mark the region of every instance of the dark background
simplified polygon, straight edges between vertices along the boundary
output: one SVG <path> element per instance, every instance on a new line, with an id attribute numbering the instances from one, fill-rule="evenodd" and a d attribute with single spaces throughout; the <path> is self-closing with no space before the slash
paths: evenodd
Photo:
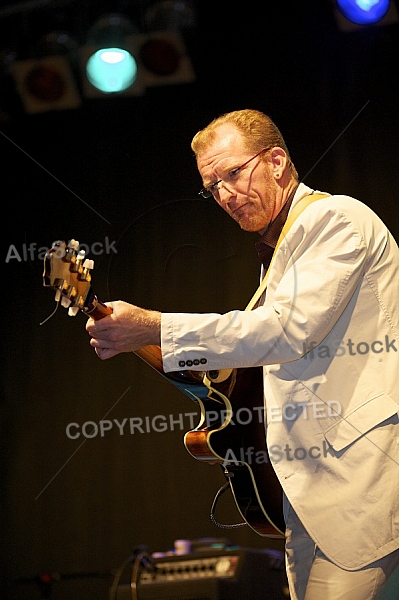
<path id="1" fill-rule="evenodd" d="M 1 403 L 1 472 L 3 597 L 11 600 L 41 597 L 36 584 L 19 582 L 47 571 L 63 575 L 53 586 L 51 598 L 107 599 L 111 572 L 141 543 L 153 551 L 168 551 L 176 538 L 224 537 L 225 532 L 214 527 L 209 518 L 210 505 L 224 478 L 218 468 L 197 462 L 184 450 L 183 435 L 191 426 L 186 413 L 197 411 L 195 405 L 134 355 L 122 355 L 101 363 L 90 347 L 83 314 L 71 319 L 62 307 L 45 325 L 39 325 L 54 309 L 54 293 L 42 287 L 42 265 L 37 248 L 50 246 L 54 239 L 76 239 L 87 244 L 114 242 L 110 249 L 94 258 L 93 284 L 102 301 L 120 299 L 164 311 L 221 311 L 245 307 L 257 286 L 259 266 L 253 248 L 256 236 L 241 232 L 214 203 L 197 197 L 201 183 L 190 148 L 191 137 L 219 113 L 242 108 L 257 108 L 269 114 L 282 130 L 301 178 L 313 188 L 356 196 L 377 211 L 398 239 L 398 23 L 344 31 L 338 24 L 332 1 L 324 0 L 259 4 L 198 1 L 195 6 L 196 22 L 183 36 L 196 76 L 192 83 L 148 88 L 142 96 L 84 98 L 78 109 L 27 115 L 5 71 L 0 81 L 3 230 L 3 395 Z M 75 26 L 83 43 L 86 24 L 103 12 L 124 8 L 141 25 L 146 2 L 101 2 L 62 3 L 56 10 L 57 26 Z M 26 54 L 28 42 L 54 18 L 49 9 L 1 17 L 2 41 L 18 42 Z M 95 437 L 70 439 L 65 431 L 69 424 L 99 423 L 100 419 L 143 419 L 144 432 L 113 429 Z M 252 548 L 282 547 L 261 538 L 247 528 L 226 533 L 234 543 Z M 222 498 L 218 512 L 221 522 L 240 521 L 231 498 Z M 174 430 L 157 431 L 154 417 L 171 418 L 177 423 Z M 36 243 L 32 256 L 23 257 L 23 246 Z M 75 580 L 63 576 L 81 574 Z"/>

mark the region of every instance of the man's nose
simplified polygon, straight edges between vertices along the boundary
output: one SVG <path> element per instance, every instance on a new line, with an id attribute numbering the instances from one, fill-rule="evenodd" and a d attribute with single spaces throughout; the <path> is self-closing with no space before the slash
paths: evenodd
<path id="1" fill-rule="evenodd" d="M 233 189 L 230 185 L 223 181 L 221 181 L 218 187 L 218 191 L 219 199 L 220 203 L 224 205 L 229 205 L 234 198 L 236 197 Z"/>

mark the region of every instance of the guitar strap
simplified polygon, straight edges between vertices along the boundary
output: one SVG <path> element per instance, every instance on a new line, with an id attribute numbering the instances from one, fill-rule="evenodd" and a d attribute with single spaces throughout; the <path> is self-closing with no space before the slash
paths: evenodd
<path id="1" fill-rule="evenodd" d="M 313 202 L 329 196 L 329 194 L 315 193 L 311 193 L 300 200 L 291 210 L 286 221 L 276 244 L 270 264 L 264 277 L 260 285 L 247 306 L 245 310 L 253 310 L 259 301 L 267 286 L 268 278 L 277 250 L 279 246 L 294 222 L 303 211 Z"/>

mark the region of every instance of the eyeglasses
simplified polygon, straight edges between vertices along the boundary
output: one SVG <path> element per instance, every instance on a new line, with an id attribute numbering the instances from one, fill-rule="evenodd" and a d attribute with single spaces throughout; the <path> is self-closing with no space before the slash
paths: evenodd
<path id="1" fill-rule="evenodd" d="M 226 176 L 222 179 L 220 179 L 207 187 L 202 188 L 198 194 L 204 198 L 209 198 L 214 195 L 214 194 L 218 188 L 218 185 L 223 182 L 230 184 L 234 183 L 241 170 L 256 158 L 271 148 L 264 148 L 254 156 L 241 165 L 228 172 Z"/>

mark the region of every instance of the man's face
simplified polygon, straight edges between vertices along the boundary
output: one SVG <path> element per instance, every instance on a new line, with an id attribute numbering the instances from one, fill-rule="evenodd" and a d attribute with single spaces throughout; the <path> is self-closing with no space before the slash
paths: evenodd
<path id="1" fill-rule="evenodd" d="M 270 153 L 266 152 L 256 157 L 241 169 L 237 169 L 254 156 L 246 150 L 240 133 L 234 125 L 225 124 L 218 127 L 216 139 L 203 153 L 197 156 L 197 165 L 203 181 L 204 187 L 211 189 L 214 197 L 218 203 L 240 226 L 243 230 L 251 232 L 262 232 L 276 215 L 276 195 L 277 187 L 272 172 L 272 165 L 268 157 Z M 212 187 L 219 180 L 223 181 Z"/>

